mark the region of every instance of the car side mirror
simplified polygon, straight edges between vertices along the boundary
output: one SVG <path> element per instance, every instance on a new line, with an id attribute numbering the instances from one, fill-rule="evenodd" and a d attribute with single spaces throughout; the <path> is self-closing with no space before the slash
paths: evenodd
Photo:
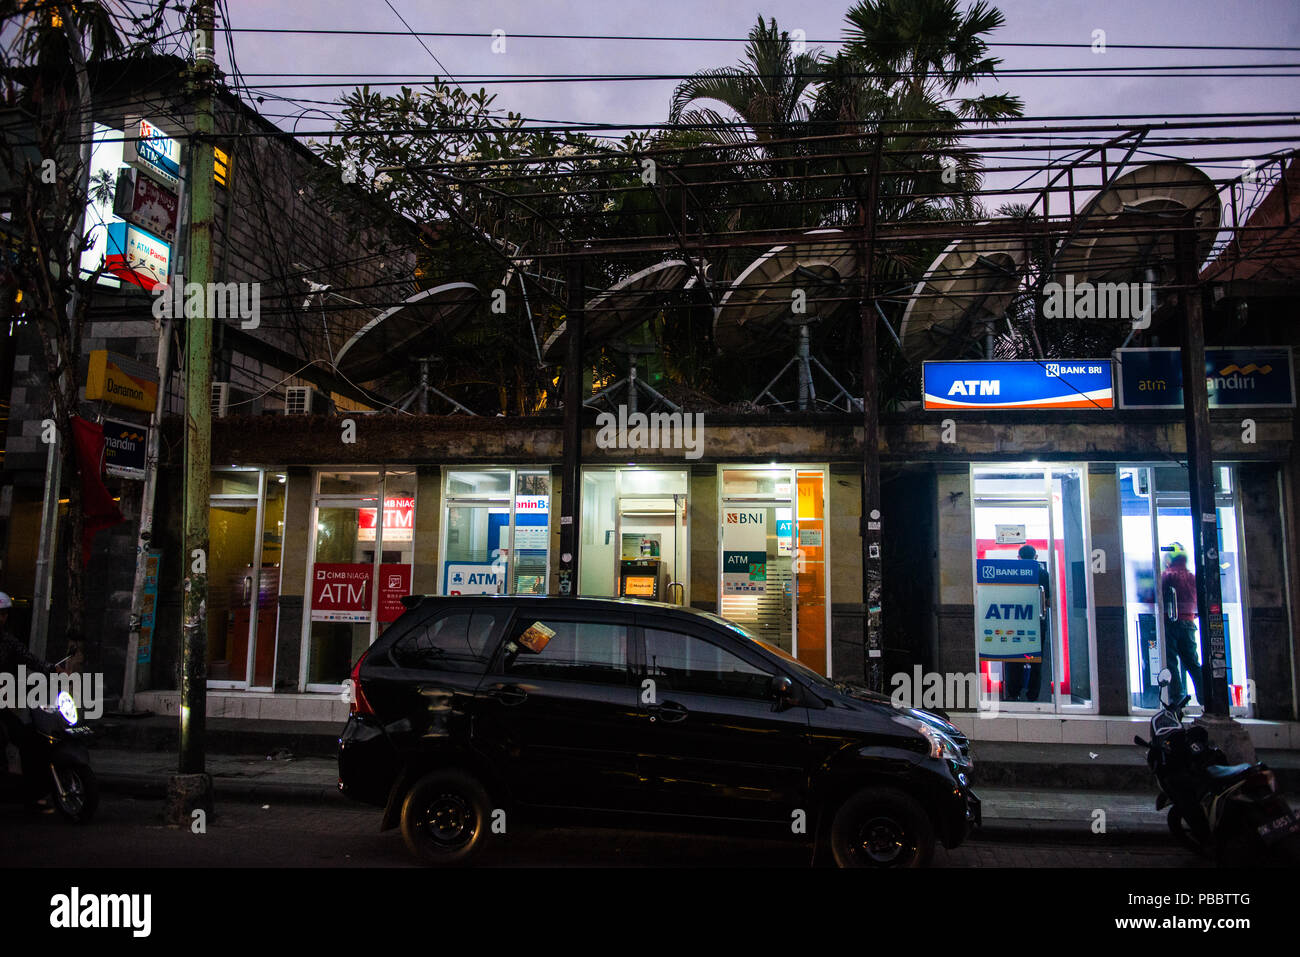
<path id="1" fill-rule="evenodd" d="M 773 678 L 771 686 L 771 694 L 776 703 L 776 711 L 784 711 L 795 704 L 795 687 L 793 682 L 788 676 L 778 675 Z"/>

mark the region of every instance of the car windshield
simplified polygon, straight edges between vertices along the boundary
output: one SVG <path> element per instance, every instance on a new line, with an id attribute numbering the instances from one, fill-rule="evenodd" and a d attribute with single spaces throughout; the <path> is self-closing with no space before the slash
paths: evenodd
<path id="1" fill-rule="evenodd" d="M 823 676 L 811 669 L 782 649 L 759 638 L 733 622 L 711 613 L 700 611 L 703 616 L 756 644 L 780 658 L 787 665 L 798 674 L 815 685 L 833 690 L 842 690 L 842 685 Z"/>

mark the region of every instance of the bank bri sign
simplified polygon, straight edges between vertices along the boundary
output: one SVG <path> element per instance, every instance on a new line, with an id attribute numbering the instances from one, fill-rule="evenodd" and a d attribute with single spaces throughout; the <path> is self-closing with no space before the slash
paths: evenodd
<path id="1" fill-rule="evenodd" d="M 924 408 L 928 410 L 979 409 L 992 410 L 1074 409 L 1110 409 L 1114 406 L 1112 364 L 1109 359 L 1062 359 L 1058 360 L 964 361 L 928 361 L 923 364 L 923 386 Z"/>
<path id="2" fill-rule="evenodd" d="M 1291 350 L 1286 347 L 1207 347 L 1205 351 L 1205 370 L 1210 408 L 1275 407 L 1291 408 L 1296 406 Z M 1125 408 L 1180 409 L 1183 405 L 1182 356 L 1178 347 L 1117 350 L 1120 406 Z"/>

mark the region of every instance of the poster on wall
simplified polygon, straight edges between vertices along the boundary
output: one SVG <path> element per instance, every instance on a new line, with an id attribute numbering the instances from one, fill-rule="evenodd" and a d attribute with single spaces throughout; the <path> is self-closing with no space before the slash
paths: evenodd
<path id="1" fill-rule="evenodd" d="M 742 595 L 764 594 L 766 590 L 767 535 L 766 509 L 724 509 L 722 533 L 723 567 L 723 594 Z"/>
<path id="2" fill-rule="evenodd" d="M 983 660 L 996 661 L 1041 656 L 1041 623 L 1042 597 L 1038 583 L 1040 566 L 1036 561 L 980 559 L 976 567 L 976 630 L 979 657 Z"/>
<path id="3" fill-rule="evenodd" d="M 374 569 L 371 563 L 317 563 L 313 568 L 312 574 L 311 621 L 324 621 L 365 623 L 371 621 L 371 583 Z"/>
<path id="4" fill-rule="evenodd" d="M 149 663 L 151 659 L 153 634 L 155 629 L 157 600 L 161 560 L 162 554 L 161 550 L 151 550 L 147 552 L 137 655 L 137 663 Z"/>
<path id="5" fill-rule="evenodd" d="M 377 619 L 379 623 L 392 623 L 406 610 L 400 599 L 411 594 L 412 572 L 412 565 L 391 563 L 380 565 Z"/>
<path id="6" fill-rule="evenodd" d="M 408 496 L 386 497 L 383 512 L 383 537 L 385 546 L 394 543 L 410 543 L 413 539 L 413 525 L 415 505 L 414 497 Z M 376 508 L 359 509 L 358 542 L 374 542 L 376 537 Z"/>

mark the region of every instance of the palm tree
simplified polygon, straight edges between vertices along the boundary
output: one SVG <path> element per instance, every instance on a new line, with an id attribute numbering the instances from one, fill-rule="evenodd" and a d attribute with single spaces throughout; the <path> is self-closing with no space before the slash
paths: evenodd
<path id="1" fill-rule="evenodd" d="M 779 29 L 774 18 L 765 24 L 761 16 L 749 33 L 741 65 L 701 71 L 676 86 L 670 103 L 669 118 L 671 123 L 704 128 L 706 141 L 729 145 L 751 141 L 761 144 L 787 139 L 800 133 L 809 115 L 812 87 L 819 80 L 824 64 L 817 50 L 797 52 L 788 32 Z M 733 115 L 729 120 L 712 107 L 691 106 L 705 100 L 721 104 Z"/>

